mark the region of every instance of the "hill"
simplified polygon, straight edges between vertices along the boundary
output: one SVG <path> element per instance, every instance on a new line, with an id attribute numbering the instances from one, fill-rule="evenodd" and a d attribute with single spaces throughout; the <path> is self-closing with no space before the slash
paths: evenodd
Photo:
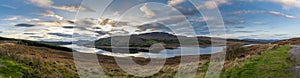
<path id="1" fill-rule="evenodd" d="M 21 42 L 17 39 L 13 39 L 5 38 L 2 37 L 0 41 L 0 76 L 6 78 L 43 78 L 47 77 L 52 78 L 79 78 L 79 76 L 75 67 L 75 64 L 73 58 L 73 53 L 70 51 L 65 51 L 49 48 L 45 46 L 41 47 L 32 44 L 33 43 L 39 44 L 39 42 L 30 41 L 31 45 L 27 45 L 26 42 Z M 98 58 L 99 62 L 104 69 L 105 74 L 110 78 L 111 77 L 124 78 L 122 77 L 138 78 L 128 74 L 126 72 L 121 69 L 115 61 L 114 57 L 102 55 L 98 55 Z M 180 57 L 175 57 L 173 58 L 168 58 L 164 67 L 161 71 L 153 76 L 154 77 L 159 77 L 174 76 L 172 75 L 176 73 L 176 65 L 179 65 L 180 61 Z M 139 64 L 144 64 L 142 65 L 148 64 L 151 59 L 143 58 L 133 58 L 133 60 Z M 202 54 L 201 59 L 208 59 L 210 55 L 203 55 Z M 130 59 L 128 58 L 122 57 L 118 57 L 118 58 L 125 59 Z M 193 56 L 189 56 L 189 58 L 196 58 Z M 88 72 L 91 70 L 89 69 L 88 69 L 84 72 Z M 126 64 L 127 66 L 131 66 L 130 64 Z M 146 71 L 148 70 L 146 69 L 142 69 Z M 84 58 L 81 59 L 84 60 Z"/>
<path id="2" fill-rule="evenodd" d="M 72 49 L 64 47 L 60 47 L 60 46 L 48 43 L 40 42 L 32 41 L 28 40 L 24 40 L 18 39 L 8 38 L 0 37 L 0 42 L 5 43 L 13 43 L 26 45 L 31 46 L 41 47 L 45 47 L 58 50 L 67 51 L 72 51 Z"/>
<path id="3" fill-rule="evenodd" d="M 33 41 L 16 39 L 6 38 L 0 37 L 0 65 L 1 63 L 0 70 L 0 75 L 5 78 L 39 78 L 43 77 L 58 78 L 64 77 L 65 78 L 76 77 L 74 78 L 78 77 L 75 68 L 72 58 L 72 49 L 47 44 Z"/>
<path id="4" fill-rule="evenodd" d="M 79 77 L 76 70 L 72 52 L 59 50 L 46 47 L 45 46 L 41 47 L 34 45 L 27 45 L 24 41 L 22 44 L 19 40 L 3 38 L 0 41 L 0 76 L 7 78 L 42 78 L 46 77 L 55 78 L 77 78 Z M 126 77 L 135 78 L 139 78 L 128 74 L 120 68 L 116 62 L 114 57 L 102 55 L 98 55 L 98 60 L 104 71 L 107 76 L 113 78 L 113 77 L 122 78 Z M 157 73 L 149 77 L 155 77 L 159 78 L 168 77 L 173 77 L 177 70 L 179 64 L 182 57 L 173 57 L 167 59 L 165 64 L 163 68 Z M 260 46 L 253 46 L 247 49 L 240 49 L 238 48 L 228 49 L 229 53 L 225 55 L 228 57 L 237 58 L 241 58 L 249 55 L 253 55 L 262 54 L 258 52 L 263 52 L 269 48 L 269 45 L 265 46 L 264 45 Z M 199 73 L 197 73 L 197 78 L 204 76 L 205 72 L 207 69 L 209 62 L 210 55 L 201 55 L 199 62 L 200 67 L 198 69 Z M 146 58 L 131 57 L 136 63 L 144 65 L 148 64 L 151 59 Z M 193 59 L 197 58 L 197 55 L 193 56 L 182 56 L 188 58 Z M 126 57 L 116 57 L 122 59 L 131 59 Z M 226 66 L 235 66 L 228 62 Z M 129 67 L 133 65 L 130 64 L 124 64 Z M 196 62 L 184 62 L 190 64 Z M 146 73 L 149 69 L 143 69 Z M 89 72 L 90 69 L 88 69 L 84 72 Z M 40 43 L 38 42 L 30 41 L 33 43 Z M 154 58 L 158 60 L 162 60 L 164 59 Z M 78 58 L 84 60 L 84 58 Z M 204 36 L 202 39 L 205 40 Z M 86 59 L 89 60 L 91 59 Z"/>
<path id="5" fill-rule="evenodd" d="M 300 45 L 300 38 L 292 38 L 290 39 L 282 40 L 274 42 L 276 44 L 282 44 L 295 45 Z"/>
<path id="6" fill-rule="evenodd" d="M 113 48 L 115 48 L 119 50 L 114 52 L 122 52 L 128 49 L 129 49 L 130 53 L 144 52 L 148 52 L 150 47 L 154 44 L 158 43 L 162 44 L 165 48 L 169 49 L 173 49 L 179 47 L 180 45 L 179 39 L 183 41 L 180 43 L 185 43 L 189 44 L 190 43 L 192 44 L 193 39 L 192 37 L 182 36 L 177 36 L 172 34 L 161 32 L 153 32 L 151 33 L 137 34 L 129 36 L 117 36 L 100 39 L 95 42 L 96 48 L 101 49 L 108 51 L 112 51 L 111 42 L 115 42 L 120 45 L 124 44 L 125 46 L 126 42 L 126 39 L 130 38 L 129 41 L 128 47 L 118 47 L 114 46 Z M 231 39 L 213 38 L 209 37 L 197 37 L 198 43 L 200 47 L 205 47 L 212 46 L 211 43 L 211 39 L 214 39 L 216 43 L 226 40 L 227 41 L 227 45 L 242 44 L 256 44 L 260 42 L 249 41 L 245 40 Z M 212 45 L 214 46 L 223 46 L 225 45 L 218 44 Z M 118 39 L 116 40 L 110 41 L 112 40 L 110 39 Z"/>

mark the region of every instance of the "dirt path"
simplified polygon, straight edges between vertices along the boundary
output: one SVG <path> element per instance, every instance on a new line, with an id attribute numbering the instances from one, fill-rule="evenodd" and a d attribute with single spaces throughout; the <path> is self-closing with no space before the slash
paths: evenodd
<path id="1" fill-rule="evenodd" d="M 294 78 L 300 78 L 300 46 L 291 45 L 293 48 L 289 51 L 291 54 L 292 55 L 291 60 L 293 60 L 295 62 L 295 66 L 294 66 L 293 70 L 295 73 L 295 74 Z"/>

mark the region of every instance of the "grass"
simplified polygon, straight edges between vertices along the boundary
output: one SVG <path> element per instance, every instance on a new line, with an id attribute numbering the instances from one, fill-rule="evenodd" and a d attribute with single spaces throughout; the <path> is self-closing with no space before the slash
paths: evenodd
<path id="1" fill-rule="evenodd" d="M 2 77 L 11 78 L 17 78 L 26 77 L 26 78 L 33 77 L 27 74 L 32 74 L 33 70 L 32 68 L 23 64 L 18 63 L 12 60 L 1 58 L 0 57 L 0 62 L 2 65 L 0 67 L 0 74 Z"/>
<path id="2" fill-rule="evenodd" d="M 44 46 L 38 47 L 35 42 L 25 44 L 21 41 L 7 40 L 1 42 L 1 36 L 0 39 L 0 44 L 10 42 L 8 43 L 13 43 L 16 45 L 0 45 L 0 64 L 2 63 L 6 65 L 2 68 L 0 65 L 0 73 L 3 77 L 22 78 L 43 78 L 47 77 L 52 78 L 77 78 L 79 77 L 76 71 L 75 64 L 72 57 L 72 53 L 69 51 L 65 51 L 61 49 L 52 48 L 48 48 Z M 221 77 L 247 77 L 248 75 L 252 76 L 257 73 L 250 73 L 254 70 L 258 71 L 259 70 L 266 70 L 264 69 L 255 68 L 255 67 L 271 68 L 274 70 L 269 70 L 276 72 L 269 76 L 258 76 L 261 77 L 286 77 L 284 76 L 275 76 L 279 73 L 284 75 L 286 74 L 281 72 L 288 69 L 290 64 L 285 60 L 288 55 L 284 55 L 286 51 L 280 51 L 285 49 L 285 47 L 268 51 L 266 52 L 264 50 L 269 50 L 269 46 L 258 46 L 253 48 L 249 48 L 249 53 L 247 48 L 245 52 L 237 53 L 245 50 L 243 48 L 233 47 L 232 46 L 232 50 L 228 56 L 233 57 L 227 60 L 234 58 L 240 58 L 238 57 L 253 54 L 261 54 L 256 52 L 265 52 L 262 56 L 258 56 L 254 58 L 247 62 L 243 62 L 240 64 L 241 68 L 237 67 L 227 71 Z M 104 69 L 104 71 L 109 78 L 119 78 L 117 77 L 123 78 L 127 77 L 132 78 L 140 78 L 128 74 L 118 67 L 113 57 L 101 55 L 98 55 L 99 62 Z M 146 78 L 172 78 L 176 73 L 181 57 L 176 57 L 174 58 L 169 58 L 166 63 L 162 70 L 152 76 Z M 197 73 L 196 78 L 200 78 L 204 76 L 209 64 L 209 56 L 201 56 L 200 66 Z M 139 58 L 133 58 L 137 63 L 142 64 L 147 64 L 149 61 L 149 59 Z M 276 56 L 276 58 L 272 58 L 272 60 L 279 60 L 277 61 L 270 61 L 270 57 L 274 57 L 272 56 Z M 264 64 L 267 66 L 263 67 L 262 63 L 266 63 L 270 62 L 270 64 Z M 154 41 L 148 41 L 149 44 L 154 43 Z M 189 56 L 189 58 L 193 59 L 193 56 Z M 287 46 L 286 49 L 290 49 Z M 280 62 L 284 60 L 286 62 Z M 287 63 L 282 65 L 281 63 Z M 239 76 L 243 74 L 245 76 Z M 276 63 L 271 63 L 272 62 L 278 62 Z M 253 69 L 250 68 L 252 65 Z M 265 72 L 269 73 L 269 71 Z M 288 66 L 285 68 L 283 67 Z"/>
<path id="3" fill-rule="evenodd" d="M 246 48 L 244 47 L 241 46 L 243 45 L 231 45 L 233 46 L 229 46 L 225 49 L 227 49 L 226 52 L 227 50 L 226 55 L 226 60 L 233 60 L 239 57 L 244 53 L 246 52 Z"/>
<path id="4" fill-rule="evenodd" d="M 293 65 L 293 63 L 292 62 L 287 60 L 287 58 L 291 55 L 287 52 L 292 48 L 289 46 L 282 46 L 284 47 L 277 48 L 267 51 L 261 55 L 255 56 L 256 57 L 251 57 L 249 60 L 242 62 L 239 63 L 239 66 L 234 67 L 230 69 L 224 70 L 226 71 L 221 74 L 221 78 L 271 78 L 289 78 L 293 76 L 291 69 Z"/>
<path id="5" fill-rule="evenodd" d="M 76 72 L 74 64 L 72 58 L 71 52 L 67 52 L 48 48 L 42 47 L 29 46 L 21 44 L 13 43 L 16 45 L 0 45 L 0 63 L 2 63 L 6 66 L 1 67 L 0 65 L 0 75 L 1 75 L 6 78 L 11 78 L 9 77 L 16 78 L 43 78 L 47 77 L 54 78 L 77 78 L 78 76 Z"/>

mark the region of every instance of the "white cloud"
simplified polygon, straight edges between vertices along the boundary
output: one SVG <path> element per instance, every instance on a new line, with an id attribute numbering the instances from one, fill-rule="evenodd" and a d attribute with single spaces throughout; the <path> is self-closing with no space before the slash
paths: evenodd
<path id="1" fill-rule="evenodd" d="M 141 7 L 140 8 L 141 11 L 145 13 L 146 16 L 150 18 L 156 16 L 156 13 L 154 11 L 147 7 L 147 4 L 146 4 Z"/>
<path id="2" fill-rule="evenodd" d="M 231 13 L 234 14 L 254 14 L 261 13 L 265 13 L 267 11 L 255 10 L 240 10 L 242 11 L 238 11 Z"/>
<path id="3" fill-rule="evenodd" d="M 74 6 L 53 6 L 53 8 L 61 10 L 69 11 L 70 12 L 74 12 L 78 11 L 78 7 Z"/>
<path id="4" fill-rule="evenodd" d="M 169 0 L 168 3 L 168 5 L 172 5 L 173 6 L 181 3 L 185 1 L 186 0 Z"/>
<path id="5" fill-rule="evenodd" d="M 199 9 L 205 8 L 206 9 L 213 9 L 218 8 L 219 5 L 224 4 L 230 4 L 230 1 L 228 0 L 214 0 L 210 1 L 207 1 L 203 3 L 205 4 L 198 4 L 197 7 Z"/>
<path id="6" fill-rule="evenodd" d="M 12 16 L 7 18 L 1 19 L 4 20 L 9 21 L 13 21 L 26 22 L 39 21 L 41 20 L 37 18 L 29 18 L 21 16 Z"/>
<path id="7" fill-rule="evenodd" d="M 41 14 L 44 16 L 52 17 L 56 18 L 60 20 L 61 20 L 65 19 L 63 17 L 56 14 L 52 11 L 48 10 L 43 13 Z"/>
<path id="8" fill-rule="evenodd" d="M 30 2 L 31 3 L 39 7 L 46 8 L 50 8 L 66 11 L 73 12 L 77 12 L 79 9 L 80 7 L 80 11 L 94 12 L 95 11 L 86 7 L 73 6 L 67 5 L 69 6 L 65 5 L 60 6 L 56 6 L 52 5 L 55 3 L 51 0 L 29 0 Z"/>
<path id="9" fill-rule="evenodd" d="M 11 17 L 2 19 L 5 20 L 11 21 L 19 19 L 19 16 L 13 16 Z"/>
<path id="10" fill-rule="evenodd" d="M 295 8 L 300 8 L 300 0 L 268 0 L 268 1 L 281 4 L 286 8 L 297 7 Z"/>
<path id="11" fill-rule="evenodd" d="M 241 10 L 243 11 L 238 11 L 231 13 L 235 15 L 238 14 L 252 14 L 263 13 L 270 14 L 278 16 L 281 16 L 287 18 L 294 19 L 292 18 L 297 18 L 297 16 L 296 16 L 285 14 L 281 12 L 273 11 L 269 11 L 255 10 Z"/>
<path id="12" fill-rule="evenodd" d="M 8 5 L 3 4 L 1 5 L 0 6 L 3 7 L 4 7 L 12 9 L 18 9 L 16 7 Z"/>
<path id="13" fill-rule="evenodd" d="M 214 2 L 210 1 L 206 1 L 208 2 L 205 2 L 204 7 L 205 5 L 205 8 L 209 9 L 213 9 L 218 7 L 218 5 Z"/>
<path id="14" fill-rule="evenodd" d="M 37 6 L 47 8 L 52 7 L 53 1 L 51 0 L 29 0 L 31 3 L 37 5 Z"/>
<path id="15" fill-rule="evenodd" d="M 298 18 L 295 16 L 289 15 L 279 12 L 274 11 L 270 11 L 269 13 L 274 15 L 281 16 L 288 18 Z"/>
<path id="16" fill-rule="evenodd" d="M 33 18 L 31 19 L 25 19 L 25 21 L 30 21 L 28 22 L 35 21 L 40 21 L 40 19 L 38 18 Z"/>
<path id="17" fill-rule="evenodd" d="M 51 7 L 55 9 L 62 10 L 72 12 L 77 12 L 78 10 L 82 11 L 91 12 L 95 12 L 95 11 L 86 7 L 80 6 L 82 7 L 76 6 L 67 6 L 63 5 L 65 6 L 53 6 Z"/>

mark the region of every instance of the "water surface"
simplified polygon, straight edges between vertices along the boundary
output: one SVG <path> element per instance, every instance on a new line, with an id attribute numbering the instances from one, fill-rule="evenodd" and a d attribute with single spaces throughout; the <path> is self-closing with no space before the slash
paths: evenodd
<path id="1" fill-rule="evenodd" d="M 92 48 L 88 48 L 83 46 L 71 45 L 63 45 L 64 47 L 68 47 L 80 52 L 89 53 L 95 53 L 109 56 L 124 57 L 136 57 L 153 58 L 168 58 L 178 56 L 196 55 L 208 54 L 212 54 L 220 52 L 223 52 L 224 48 L 224 46 L 205 47 L 179 47 L 175 49 L 165 49 L 158 53 L 155 53 L 141 52 L 133 54 L 123 53 L 114 53 L 106 51 L 100 49 Z"/>

